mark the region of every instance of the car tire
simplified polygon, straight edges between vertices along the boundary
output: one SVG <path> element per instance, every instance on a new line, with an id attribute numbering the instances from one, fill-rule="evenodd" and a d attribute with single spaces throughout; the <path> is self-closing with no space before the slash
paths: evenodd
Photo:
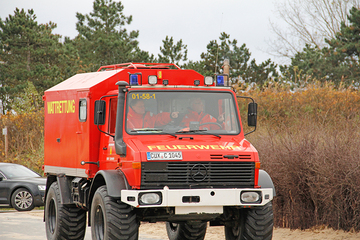
<path id="1" fill-rule="evenodd" d="M 77 207 L 73 204 L 71 205 L 67 205 L 61 204 L 59 187 L 57 182 L 51 183 L 51 185 L 46 198 L 45 207 L 45 221 L 46 235 L 48 240 L 66 239 L 69 240 L 83 240 L 85 235 L 86 225 L 86 211 L 82 209 Z"/>
<path id="2" fill-rule="evenodd" d="M 28 211 L 32 210 L 35 206 L 34 202 L 34 198 L 32 194 L 28 189 L 24 188 L 20 188 L 16 190 L 15 190 L 11 197 L 11 206 L 14 208 L 18 211 Z"/>
<path id="3" fill-rule="evenodd" d="M 139 222 L 135 213 L 131 206 L 124 203 L 119 199 L 113 198 L 108 195 L 106 186 L 100 186 L 96 191 L 94 195 L 91 207 L 91 212 L 90 216 L 92 239 L 95 240 L 101 240 L 105 239 L 109 240 L 126 239 L 138 239 L 139 227 Z"/>
<path id="4" fill-rule="evenodd" d="M 185 239 L 190 240 L 203 240 L 205 237 L 207 226 L 207 222 L 188 222 L 176 224 L 177 223 L 166 222 L 166 227 L 168 238 L 171 240 L 181 240 Z"/>

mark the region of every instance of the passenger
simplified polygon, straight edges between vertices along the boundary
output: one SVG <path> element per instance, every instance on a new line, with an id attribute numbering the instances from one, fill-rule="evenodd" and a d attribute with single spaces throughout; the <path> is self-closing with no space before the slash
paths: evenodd
<path id="1" fill-rule="evenodd" d="M 214 123 L 212 124 L 206 124 L 202 126 L 200 126 L 200 129 L 210 129 L 215 130 L 220 128 L 220 124 L 222 127 L 223 121 L 224 123 L 224 118 L 223 114 L 218 117 L 217 119 L 209 114 L 205 113 L 204 112 L 204 103 L 202 99 L 200 98 L 195 98 L 191 100 L 190 107 L 187 111 L 187 113 L 182 120 L 181 126 L 185 126 L 189 128 L 190 122 L 198 122 L 200 125 L 206 123 Z"/>
<path id="2" fill-rule="evenodd" d="M 178 117 L 178 112 L 173 112 L 170 114 L 169 112 L 165 112 L 157 114 L 153 114 L 152 112 L 146 111 L 144 101 L 140 99 L 135 99 L 130 102 L 130 105 L 129 110 L 127 116 L 127 129 L 155 128 L 163 126 L 169 123 L 173 119 Z"/>

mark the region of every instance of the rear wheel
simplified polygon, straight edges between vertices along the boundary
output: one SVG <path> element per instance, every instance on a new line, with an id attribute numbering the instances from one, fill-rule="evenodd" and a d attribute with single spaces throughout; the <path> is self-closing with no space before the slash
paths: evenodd
<path id="1" fill-rule="evenodd" d="M 28 211 L 32 210 L 35 206 L 34 204 L 34 200 L 33 196 L 31 192 L 25 188 L 18 188 L 13 194 L 11 198 L 11 205 L 18 211 Z"/>
<path id="2" fill-rule="evenodd" d="M 261 208 L 251 209 L 242 209 L 237 211 L 234 215 L 234 221 L 227 225 L 225 225 L 225 236 L 226 240 L 271 240 L 273 231 L 273 214 L 272 203 L 270 202 Z"/>
<path id="3" fill-rule="evenodd" d="M 50 187 L 46 198 L 45 209 L 45 222 L 47 239 L 50 240 L 66 239 L 71 240 L 80 240 L 84 239 L 86 227 L 86 212 L 82 209 L 78 208 L 74 205 L 65 205 L 61 204 L 59 188 L 57 182 L 54 182 Z"/>
<path id="4" fill-rule="evenodd" d="M 188 222 L 176 224 L 177 223 L 166 222 L 166 227 L 168 238 L 171 240 L 203 240 L 205 236 L 207 227 L 207 222 Z"/>
<path id="5" fill-rule="evenodd" d="M 138 239 L 139 226 L 139 222 L 136 217 L 136 215 L 131 206 L 123 203 L 118 199 L 113 198 L 108 195 L 106 186 L 102 186 L 95 192 L 91 208 L 91 224 L 92 240 L 100 240 L 107 239 L 105 240 L 126 239 Z"/>

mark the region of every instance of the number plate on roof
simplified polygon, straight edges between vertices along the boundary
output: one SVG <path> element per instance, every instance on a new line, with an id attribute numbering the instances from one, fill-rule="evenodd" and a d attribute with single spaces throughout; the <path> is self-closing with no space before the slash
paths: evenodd
<path id="1" fill-rule="evenodd" d="M 182 154 L 182 152 L 147 152 L 147 160 L 181 160 L 183 159 Z"/>

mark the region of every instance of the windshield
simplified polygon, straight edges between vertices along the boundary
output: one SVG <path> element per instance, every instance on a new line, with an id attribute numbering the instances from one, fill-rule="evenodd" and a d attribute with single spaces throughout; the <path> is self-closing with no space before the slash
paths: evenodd
<path id="1" fill-rule="evenodd" d="M 130 91 L 127 96 L 127 112 L 126 131 L 131 134 L 142 134 L 146 133 L 151 134 L 182 133 L 211 134 L 238 134 L 240 127 L 237 114 L 235 110 L 234 99 L 232 94 L 228 92 L 167 91 Z"/>
<path id="2" fill-rule="evenodd" d="M 22 178 L 36 177 L 40 177 L 40 175 L 21 165 L 8 165 L 4 166 L 1 166 L 0 171 L 5 175 L 7 179 Z"/>

